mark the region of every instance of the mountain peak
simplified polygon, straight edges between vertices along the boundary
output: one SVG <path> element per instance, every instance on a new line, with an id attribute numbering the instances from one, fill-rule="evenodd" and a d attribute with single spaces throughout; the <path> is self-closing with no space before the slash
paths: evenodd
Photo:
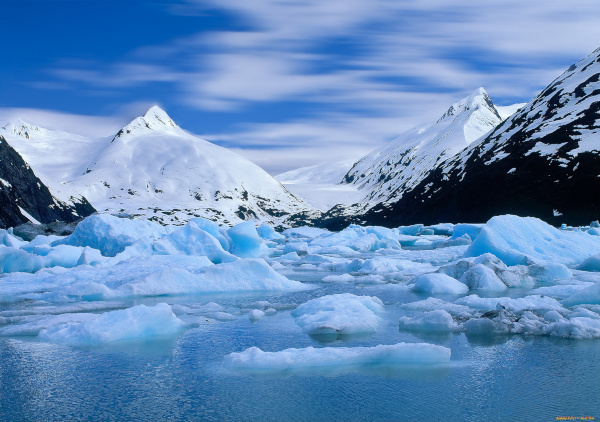
<path id="1" fill-rule="evenodd" d="M 157 126 L 163 125 L 169 127 L 178 127 L 175 123 L 168 115 L 163 109 L 156 105 L 150 107 L 143 116 L 147 121 L 153 123 Z"/>
<path id="2" fill-rule="evenodd" d="M 118 132 L 111 142 L 118 138 L 128 135 L 134 135 L 151 132 L 171 132 L 181 130 L 177 124 L 171 119 L 165 111 L 158 106 L 154 105 L 148 109 L 144 115 L 136 118 Z"/>
<path id="3" fill-rule="evenodd" d="M 471 112 L 481 108 L 487 108 L 500 118 L 495 108 L 491 99 L 484 88 L 480 87 L 468 96 L 450 106 L 447 111 L 438 121 L 438 122 L 457 115 L 464 111 Z"/>
<path id="4" fill-rule="evenodd" d="M 33 136 L 45 134 L 49 132 L 48 130 L 32 124 L 28 123 L 24 121 L 19 118 L 17 118 L 2 127 L 4 131 L 24 138 L 29 139 Z"/>

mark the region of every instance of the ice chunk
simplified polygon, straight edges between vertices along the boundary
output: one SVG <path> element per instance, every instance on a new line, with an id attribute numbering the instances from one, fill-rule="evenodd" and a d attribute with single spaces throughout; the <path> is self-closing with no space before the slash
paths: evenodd
<path id="1" fill-rule="evenodd" d="M 284 246 L 283 253 L 284 254 L 292 253 L 293 252 L 298 254 L 299 255 L 306 255 L 308 251 L 309 248 L 308 243 L 304 242 L 290 242 L 292 243 L 288 243 Z"/>
<path id="2" fill-rule="evenodd" d="M 533 295 L 540 295 L 549 296 L 557 298 L 565 299 L 571 296 L 585 288 L 594 283 L 583 283 L 579 284 L 571 284 L 548 286 L 540 287 L 529 292 Z"/>
<path id="3" fill-rule="evenodd" d="M 311 227 L 305 227 L 300 227 L 296 228 L 288 229 L 282 232 L 282 235 L 288 238 L 305 238 L 310 239 L 318 237 L 318 236 L 330 234 L 331 232 L 323 229 Z"/>
<path id="4" fill-rule="evenodd" d="M 542 335 L 578 339 L 600 338 L 600 320 L 587 317 L 572 316 L 568 318 L 563 317 L 559 312 L 553 311 L 546 312 L 542 317 L 530 311 L 526 311 L 520 317 L 504 309 L 499 311 L 486 313 L 482 317 L 470 319 L 463 324 L 468 335 L 487 335 L 510 334 Z"/>
<path id="5" fill-rule="evenodd" d="M 400 318 L 399 323 L 400 328 L 406 330 L 432 332 L 448 332 L 456 330 L 460 327 L 458 325 L 453 319 L 451 315 L 446 311 L 442 309 L 424 313 L 422 316 L 413 318 L 405 317 Z"/>
<path id="6" fill-rule="evenodd" d="M 401 309 L 425 311 L 444 310 L 451 314 L 462 317 L 469 316 L 473 313 L 473 310 L 467 306 L 466 306 L 444 301 L 438 298 L 429 297 L 425 300 L 407 303 L 401 305 Z"/>
<path id="7" fill-rule="evenodd" d="M 216 264 L 236 261 L 237 257 L 224 250 L 221 243 L 211 234 L 199 228 L 194 221 L 190 221 L 186 225 L 159 239 L 153 242 L 152 248 L 156 254 L 167 255 L 183 255 L 206 256 L 212 262 Z"/>
<path id="8" fill-rule="evenodd" d="M 87 265 L 96 266 L 106 262 L 109 258 L 104 257 L 99 250 L 88 247 L 84 247 L 76 264 L 77 265 Z"/>
<path id="9" fill-rule="evenodd" d="M 15 236 L 13 232 L 12 228 L 6 230 L 4 229 L 0 229 L 0 244 L 5 246 L 15 248 L 19 248 L 27 244 L 27 242 Z"/>
<path id="10" fill-rule="evenodd" d="M 591 256 L 586 259 L 577 266 L 576 269 L 584 271 L 599 272 L 600 272 L 600 254 L 598 255 Z"/>
<path id="11" fill-rule="evenodd" d="M 392 345 L 380 345 L 372 347 L 331 347 L 317 348 L 309 347 L 301 349 L 291 348 L 276 352 L 265 352 L 256 347 L 252 347 L 240 353 L 232 353 L 225 357 L 225 365 L 232 369 L 258 372 L 273 371 L 294 371 L 313 368 L 340 367 L 349 366 L 374 365 L 419 364 L 427 364 L 444 363 L 450 361 L 451 351 L 446 347 L 423 343 L 399 343 Z"/>
<path id="12" fill-rule="evenodd" d="M 525 311 L 544 311 L 555 310 L 559 311 L 564 310 L 563 306 L 555 299 L 548 297 L 537 295 L 531 295 L 520 298 L 496 297 L 498 298 L 483 298 L 474 294 L 458 299 L 455 303 L 460 305 L 464 305 L 474 309 L 483 310 L 495 310 L 499 307 L 515 313 L 521 313 Z"/>
<path id="13" fill-rule="evenodd" d="M 441 223 L 434 225 L 430 226 L 426 226 L 425 228 L 432 229 L 435 235 L 448 236 L 452 236 L 453 234 L 455 225 L 451 223 Z"/>
<path id="14" fill-rule="evenodd" d="M 12 247 L 0 246 L 0 272 L 2 273 L 23 272 L 32 273 L 36 272 L 45 266 L 45 262 L 44 257 L 29 253 L 21 249 Z"/>
<path id="15" fill-rule="evenodd" d="M 555 280 L 564 279 L 569 279 L 573 276 L 571 272 L 565 265 L 559 263 L 545 262 L 543 263 L 538 263 L 530 265 L 528 269 L 529 275 L 539 281 L 546 282 L 550 282 Z"/>
<path id="16" fill-rule="evenodd" d="M 480 233 L 484 225 L 482 224 L 455 224 L 453 232 L 451 239 L 454 240 L 463 237 L 466 235 L 472 240 L 475 240 Z"/>
<path id="17" fill-rule="evenodd" d="M 359 270 L 360 273 L 367 274 L 378 274 L 394 272 L 399 271 L 393 260 L 385 258 L 373 258 L 365 261 Z"/>
<path id="18" fill-rule="evenodd" d="M 261 310 L 257 309 L 252 309 L 248 314 L 248 319 L 253 322 L 255 322 L 261 319 L 265 316 L 265 312 Z"/>
<path id="19" fill-rule="evenodd" d="M 47 341 L 72 344 L 95 344 L 168 335 L 176 333 L 184 328 L 185 324 L 174 315 L 170 306 L 164 303 L 160 303 L 152 307 L 141 305 L 126 309 L 107 312 L 85 322 L 62 323 L 40 331 L 39 337 Z"/>
<path id="20" fill-rule="evenodd" d="M 440 268 L 438 272 L 449 275 L 454 278 L 460 279 L 472 268 L 477 265 L 482 265 L 492 270 L 497 277 L 508 287 L 514 287 L 529 286 L 534 284 L 533 279 L 529 276 L 527 267 L 523 266 L 515 266 L 509 267 L 493 254 L 486 253 L 475 258 L 465 258 L 451 264 L 446 265 Z M 501 285 L 497 287 L 502 290 Z"/>
<path id="21" fill-rule="evenodd" d="M 103 266 L 99 267 L 81 266 L 69 270 L 53 271 L 44 270 L 34 274 L 19 274 L 3 279 L 0 285 L 3 297 L 12 297 L 20 299 L 33 297 L 52 302 L 79 300 L 105 300 L 119 297 L 193 294 L 258 291 L 297 291 L 312 288 L 312 286 L 288 279 L 274 271 L 263 259 L 241 259 L 230 263 L 214 265 L 206 257 L 184 256 L 167 256 L 155 255 L 143 259 L 135 258 L 123 261 L 113 266 Z"/>
<path id="22" fill-rule="evenodd" d="M 273 227 L 272 227 L 266 223 L 265 223 L 263 224 L 257 228 L 257 232 L 259 236 L 263 239 L 268 240 L 278 240 L 283 239 L 286 237 L 276 232 Z"/>
<path id="23" fill-rule="evenodd" d="M 313 335 L 318 334 L 335 334 L 346 335 L 374 333 L 377 329 L 380 321 L 379 315 L 384 311 L 383 304 L 378 297 L 358 296 L 347 293 L 324 296 L 311 300 L 297 307 L 292 313 L 295 320 L 305 333 Z"/>
<path id="24" fill-rule="evenodd" d="M 299 256 L 296 252 L 291 252 L 287 253 L 278 257 L 277 256 L 277 260 L 284 261 L 300 261 L 301 258 Z"/>
<path id="25" fill-rule="evenodd" d="M 157 224 L 143 220 L 119 218 L 106 214 L 98 214 L 88 217 L 80 223 L 79 223 L 72 234 L 61 240 L 53 242 L 52 245 L 61 244 L 76 246 L 88 246 L 100 250 L 103 255 L 112 257 L 123 251 L 127 246 L 132 245 L 139 239 L 144 238 L 155 239 L 165 234 L 164 229 Z"/>
<path id="26" fill-rule="evenodd" d="M 466 234 L 461 236 L 453 239 L 453 238 L 433 242 L 433 248 L 443 248 L 453 246 L 459 246 L 470 245 L 472 242 L 471 238 Z"/>
<path id="27" fill-rule="evenodd" d="M 481 264 L 476 264 L 463 274 L 460 281 L 465 284 L 471 289 L 477 289 L 493 291 L 499 291 L 506 290 L 507 286 L 500 279 L 493 270 Z"/>
<path id="28" fill-rule="evenodd" d="M 424 225 L 422 224 L 413 224 L 415 225 L 407 226 L 401 226 L 397 229 L 399 234 L 404 235 L 414 236 L 418 236 L 420 232 L 423 229 Z"/>
<path id="29" fill-rule="evenodd" d="M 221 232 L 222 228 L 218 224 L 214 222 L 204 218 L 197 217 L 189 220 L 188 223 L 192 222 L 200 229 L 208 233 L 212 236 L 218 240 L 224 250 L 229 250 L 230 246 L 229 241 Z"/>
<path id="30" fill-rule="evenodd" d="M 439 273 L 430 273 L 421 275 L 415 279 L 415 284 L 412 289 L 413 291 L 434 294 L 463 294 L 468 291 L 468 287 L 463 283 L 447 275 Z"/>
<path id="31" fill-rule="evenodd" d="M 227 230 L 227 234 L 230 238 L 233 244 L 230 250 L 234 255 L 245 258 L 256 258 L 267 253 L 268 248 L 262 243 L 258 234 L 252 221 L 246 221 L 235 226 Z"/>
<path id="32" fill-rule="evenodd" d="M 381 249 L 400 249 L 399 238 L 398 233 L 392 230 L 381 227 L 363 227 L 351 225 L 340 232 L 324 234 L 310 241 L 310 246 L 315 246 L 323 248 L 345 246 L 357 251 L 364 252 L 375 251 Z"/>
<path id="33" fill-rule="evenodd" d="M 512 215 L 496 216 L 489 220 L 468 249 L 465 256 L 478 256 L 487 252 L 493 253 L 508 265 L 531 264 L 532 260 L 556 262 L 567 265 L 575 265 L 580 263 L 586 258 L 600 252 L 600 239 L 582 232 L 559 230 L 536 218 L 528 217 L 523 218 Z"/>
<path id="34" fill-rule="evenodd" d="M 0 273 L 21 272 L 33 273 L 43 268 L 58 267 L 71 268 L 77 265 L 82 252 L 82 248 L 65 245 L 60 245 L 53 247 L 46 245 L 41 245 L 32 248 L 28 248 L 30 252 L 20 249 L 9 247 L 0 246 Z"/>
<path id="35" fill-rule="evenodd" d="M 600 228 L 594 227 L 592 227 L 586 232 L 591 235 L 600 236 Z"/>
<path id="36" fill-rule="evenodd" d="M 322 279 L 323 282 L 331 283 L 334 282 L 353 282 L 355 279 L 355 277 L 351 275 L 346 273 L 347 274 L 333 275 L 327 276 Z"/>
<path id="37" fill-rule="evenodd" d="M 596 283 L 583 289 L 563 300 L 562 302 L 564 306 L 573 306 L 583 304 L 600 304 L 600 283 Z"/>

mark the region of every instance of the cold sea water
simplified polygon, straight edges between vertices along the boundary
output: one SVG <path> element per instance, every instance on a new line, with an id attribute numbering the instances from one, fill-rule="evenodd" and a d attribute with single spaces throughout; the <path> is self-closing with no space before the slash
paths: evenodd
<path id="1" fill-rule="evenodd" d="M 370 285 L 320 282 L 324 274 L 299 267 L 283 273 L 290 278 L 314 284 L 315 289 L 291 293 L 233 294 L 153 297 L 121 302 L 114 306 L 152 305 L 161 302 L 191 307 L 216 302 L 226 311 L 219 318 L 201 317 L 192 327 L 166 337 L 150 338 L 99 345 L 68 345 L 40 341 L 36 336 L 0 336 L 0 421 L 83 420 L 116 420 L 349 421 L 426 420 L 465 421 L 552 420 L 565 416 L 600 417 L 600 343 L 599 339 L 579 340 L 540 336 L 508 335 L 471 336 L 461 332 L 437 334 L 399 330 L 398 318 L 411 314 L 401 304 L 428 298 L 397 284 Z M 224 356 L 255 346 L 265 351 L 277 351 L 289 348 L 373 346 L 400 342 L 426 342 L 451 348 L 450 362 L 431 365 L 375 365 L 315 367 L 308 369 L 239 372 L 224 365 Z M 290 314 L 296 306 L 316 297 L 343 292 L 379 297 L 385 305 L 382 324 L 373 336 L 336 338 L 314 338 L 302 332 Z M 248 318 L 248 310 L 256 306 L 257 301 L 267 301 L 277 312 L 254 322 Z M 0 304 L 4 316 L 44 305 L 20 301 Z M 512 288 L 506 295 L 521 296 L 525 293 Z M 61 314 L 59 304 L 50 313 Z"/>

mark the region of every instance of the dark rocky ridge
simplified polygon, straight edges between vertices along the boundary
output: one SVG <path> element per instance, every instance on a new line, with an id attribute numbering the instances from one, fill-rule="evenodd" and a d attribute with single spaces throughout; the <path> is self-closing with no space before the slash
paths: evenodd
<path id="1" fill-rule="evenodd" d="M 0 180 L 0 219 L 0 228 L 13 227 L 28 222 L 28 218 L 24 216 L 20 209 L 21 208 L 41 223 L 50 223 L 56 221 L 72 222 L 96 212 L 86 199 L 71 198 L 73 205 L 67 204 L 53 197 L 48 188 L 40 181 L 18 153 L 0 135 Z"/>
<path id="2" fill-rule="evenodd" d="M 377 204 L 360 215 L 349 216 L 337 207 L 311 220 L 314 224 L 331 229 L 340 229 L 351 223 L 379 225 L 393 227 L 417 223 L 432 224 L 443 222 L 485 222 L 494 215 L 507 214 L 538 217 L 551 224 L 583 225 L 600 218 L 600 48 L 589 56 L 571 67 L 524 107 L 483 139 L 437 167 L 415 187 L 402 193 L 401 197 L 393 202 Z M 299 216 L 298 221 L 306 220 Z"/>

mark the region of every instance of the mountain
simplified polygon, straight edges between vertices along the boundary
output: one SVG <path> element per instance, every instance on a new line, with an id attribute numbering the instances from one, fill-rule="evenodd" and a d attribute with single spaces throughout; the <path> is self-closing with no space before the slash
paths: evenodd
<path id="1" fill-rule="evenodd" d="M 12 227 L 26 222 L 43 223 L 49 223 L 57 221 L 71 222 L 91 214 L 96 211 L 84 198 L 66 203 L 53 196 L 49 190 L 36 175 L 14 148 L 9 145 L 4 137 L 0 136 L 0 228 Z"/>
<path id="2" fill-rule="evenodd" d="M 108 138 L 91 139 L 72 134 L 44 129 L 19 121 L 5 126 L 2 130 L 10 144 L 20 153 L 52 191 L 74 193 L 85 196 L 99 211 L 136 215 L 164 222 L 184 222 L 196 215 L 227 223 L 253 218 L 260 220 L 275 220 L 288 213 L 306 211 L 312 208 L 288 192 L 283 186 L 259 167 L 239 155 L 201 139 L 184 131 L 161 109 L 155 106 Z"/>
<path id="3" fill-rule="evenodd" d="M 394 201 L 401 197 L 405 191 L 414 187 L 433 169 L 500 124 L 502 120 L 489 97 L 483 88 L 479 88 L 469 96 L 450 106 L 444 115 L 434 122 L 417 126 L 407 131 L 394 140 L 391 144 L 375 150 L 356 162 L 349 172 L 344 176 L 343 183 L 356 185 L 366 194 L 359 209 L 353 209 L 352 214 L 371 207 L 376 203 Z"/>
<path id="4" fill-rule="evenodd" d="M 312 206 L 320 210 L 325 211 L 337 204 L 344 204 L 349 205 L 359 201 L 364 194 L 358 190 L 357 186 L 340 183 L 345 175 L 354 163 L 354 159 L 337 162 L 299 168 L 275 176 L 285 187 L 295 195 L 299 197 Z"/>
<path id="5" fill-rule="evenodd" d="M 557 225 L 563 223 L 574 225 L 586 224 L 600 217 L 600 55 L 599 48 L 584 59 L 573 65 L 531 101 L 487 135 L 444 163 L 436 166 L 423 180 L 392 203 L 377 205 L 361 216 L 363 222 L 392 226 L 401 224 L 469 221 L 484 222 L 494 215 L 510 213 L 525 216 L 534 216 Z"/>

